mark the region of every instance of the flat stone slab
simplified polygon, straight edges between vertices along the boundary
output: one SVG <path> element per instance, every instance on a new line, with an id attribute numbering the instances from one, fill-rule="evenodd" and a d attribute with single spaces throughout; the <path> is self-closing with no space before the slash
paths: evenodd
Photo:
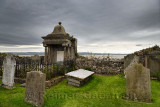
<path id="1" fill-rule="evenodd" d="M 68 76 L 75 77 L 75 78 L 84 79 L 94 74 L 94 72 L 82 69 L 78 69 L 78 70 L 70 72 L 64 75 Z"/>
<path id="2" fill-rule="evenodd" d="M 82 69 L 78 69 L 80 70 L 73 71 L 66 74 L 64 75 L 68 76 L 68 84 L 74 86 L 78 86 L 79 87 L 83 85 L 88 82 L 91 78 L 91 77 L 94 73 L 94 72 Z"/>

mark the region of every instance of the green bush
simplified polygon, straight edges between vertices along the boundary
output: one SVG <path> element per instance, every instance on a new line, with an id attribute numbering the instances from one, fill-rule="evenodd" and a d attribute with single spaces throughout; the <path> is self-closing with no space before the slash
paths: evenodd
<path id="1" fill-rule="evenodd" d="M 85 71 L 86 70 L 92 71 L 90 67 L 84 67 Z"/>
<path id="2" fill-rule="evenodd" d="M 158 80 L 160 80 L 160 72 L 158 72 L 157 75 Z"/>
<path id="3" fill-rule="evenodd" d="M 158 73 L 151 74 L 151 77 L 155 77 L 156 78 L 160 81 L 160 72 L 156 72 Z"/>
<path id="4" fill-rule="evenodd" d="M 79 55 L 76 51 L 75 56 L 78 57 L 79 57 Z"/>

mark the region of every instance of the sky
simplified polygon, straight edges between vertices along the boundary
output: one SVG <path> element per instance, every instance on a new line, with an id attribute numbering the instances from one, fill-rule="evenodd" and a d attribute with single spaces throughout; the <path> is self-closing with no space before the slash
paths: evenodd
<path id="1" fill-rule="evenodd" d="M 146 48 L 156 45 L 156 44 L 160 46 L 160 0 L 0 0 L 0 52 L 44 52 L 44 48 L 42 44 L 43 40 L 41 37 L 51 33 L 56 25 L 61 21 L 64 27 L 66 32 L 78 39 L 78 52 L 109 53 L 130 53 Z"/>

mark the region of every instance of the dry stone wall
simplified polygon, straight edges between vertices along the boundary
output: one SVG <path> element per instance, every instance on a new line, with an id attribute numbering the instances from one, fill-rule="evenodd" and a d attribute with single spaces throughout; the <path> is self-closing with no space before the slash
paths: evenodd
<path id="1" fill-rule="evenodd" d="M 128 67 L 133 59 L 135 55 L 140 57 L 138 58 L 140 59 L 139 62 L 140 63 L 144 66 L 150 69 L 151 75 L 152 76 L 158 73 L 160 73 L 160 47 L 156 46 L 149 48 L 138 51 L 131 54 L 128 54 L 128 55 L 124 57 L 124 69 Z"/>
<path id="2" fill-rule="evenodd" d="M 85 69 L 90 70 L 98 74 L 116 74 L 121 72 L 122 70 L 123 72 L 123 61 L 122 59 L 118 59 L 102 58 L 98 58 L 94 57 L 90 58 L 84 57 L 80 57 L 76 59 L 76 69 Z"/>

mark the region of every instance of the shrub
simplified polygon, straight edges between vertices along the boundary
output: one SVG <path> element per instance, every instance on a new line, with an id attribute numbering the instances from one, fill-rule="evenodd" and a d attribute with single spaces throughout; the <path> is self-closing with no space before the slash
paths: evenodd
<path id="1" fill-rule="evenodd" d="M 90 67 L 84 67 L 85 71 L 86 70 L 92 71 Z"/>
<path id="2" fill-rule="evenodd" d="M 151 74 L 151 77 L 156 77 L 160 82 L 160 72 L 156 72 L 158 73 Z"/>

